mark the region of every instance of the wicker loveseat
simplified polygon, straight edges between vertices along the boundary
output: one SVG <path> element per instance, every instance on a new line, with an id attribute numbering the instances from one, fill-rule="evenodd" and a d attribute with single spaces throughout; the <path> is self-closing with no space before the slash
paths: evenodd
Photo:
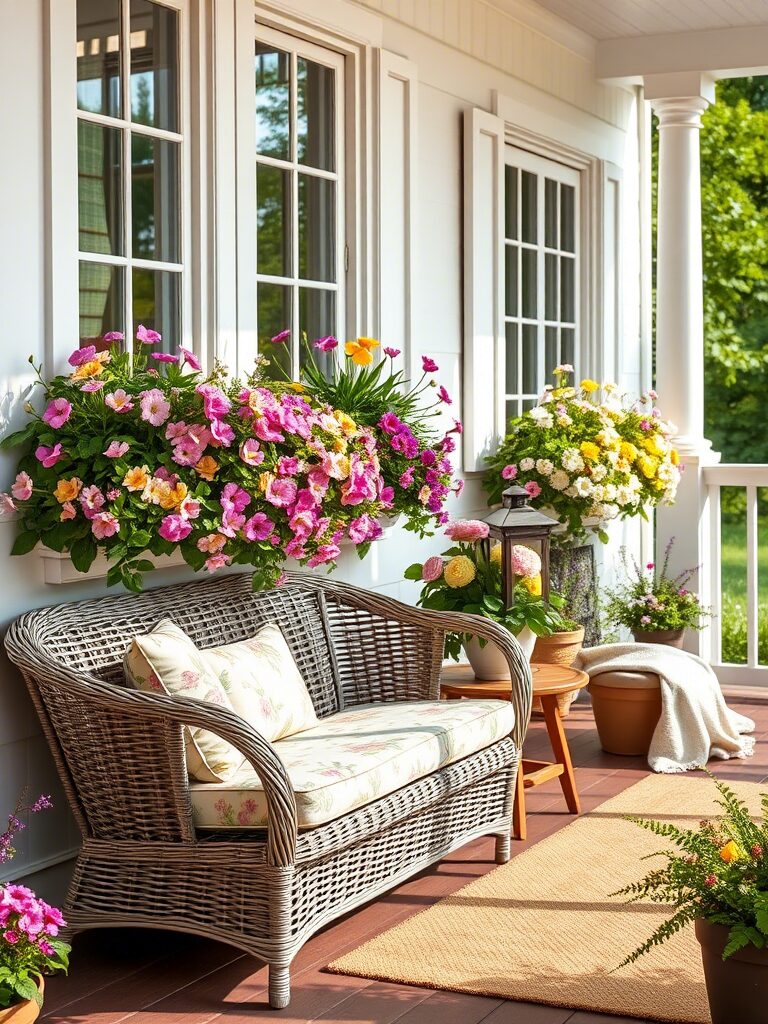
<path id="1" fill-rule="evenodd" d="M 475 837 L 494 833 L 498 863 L 508 860 L 510 823 L 518 757 L 530 712 L 532 677 L 516 641 L 492 622 L 456 614 L 428 612 L 316 575 L 298 572 L 279 590 L 253 594 L 249 575 L 236 575 L 128 595 L 54 606 L 25 614 L 11 626 L 5 641 L 11 659 L 21 668 L 83 837 L 68 897 L 67 914 L 72 932 L 95 927 L 149 927 L 190 932 L 232 944 L 269 963 L 269 1003 L 277 1008 L 289 1002 L 289 964 L 308 937 L 329 921 L 377 895 Z M 403 722 L 408 723 L 408 702 L 438 701 L 444 631 L 458 628 L 495 641 L 504 651 L 518 685 L 511 690 L 514 719 L 510 735 L 317 827 L 299 828 L 296 796 L 277 744 L 270 744 L 234 713 L 200 701 L 132 690 L 125 685 L 121 659 L 132 637 L 148 631 L 163 617 L 170 617 L 202 648 L 243 640 L 268 622 L 279 625 L 302 673 L 320 720 L 361 705 L 401 702 Z M 267 809 L 267 827 L 196 828 L 184 755 L 183 724 L 208 729 L 236 746 L 260 777 Z"/>

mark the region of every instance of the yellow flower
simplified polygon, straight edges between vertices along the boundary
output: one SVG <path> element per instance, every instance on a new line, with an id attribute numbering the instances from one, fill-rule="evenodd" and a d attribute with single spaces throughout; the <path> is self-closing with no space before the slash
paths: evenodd
<path id="1" fill-rule="evenodd" d="M 620 449 L 620 453 L 623 458 L 630 462 L 634 461 L 638 454 L 638 449 L 630 442 L 625 441 L 621 443 Z"/>
<path id="2" fill-rule="evenodd" d="M 670 460 L 672 464 L 676 466 L 679 465 L 679 460 L 680 462 L 679 455 L 677 449 L 672 448 L 670 452 Z"/>
<path id="3" fill-rule="evenodd" d="M 502 548 L 501 544 L 496 544 L 491 551 L 490 558 L 491 563 L 496 564 L 501 564 L 502 556 Z"/>
<path id="4" fill-rule="evenodd" d="M 153 476 L 149 478 L 141 496 L 142 501 L 158 505 L 164 508 L 169 508 L 173 507 L 173 503 L 168 501 L 172 490 L 168 482 L 159 478 Z"/>
<path id="5" fill-rule="evenodd" d="M 651 479 L 656 475 L 658 464 L 656 459 L 647 455 L 642 455 L 638 460 L 638 465 L 642 473 L 646 478 Z"/>
<path id="6" fill-rule="evenodd" d="M 580 386 L 582 390 L 588 393 L 592 393 L 598 390 L 600 385 L 595 381 L 591 379 L 582 380 Z"/>
<path id="7" fill-rule="evenodd" d="M 147 485 L 149 478 L 149 471 L 146 465 L 141 467 L 133 467 L 128 470 L 123 479 L 123 486 L 130 491 L 143 491 Z"/>
<path id="8" fill-rule="evenodd" d="M 203 456 L 198 462 L 193 469 L 205 480 L 212 481 L 214 476 L 220 466 L 212 456 Z"/>
<path id="9" fill-rule="evenodd" d="M 180 481 L 176 485 L 172 492 L 174 506 L 180 506 L 188 494 L 188 489 L 186 484 Z"/>
<path id="10" fill-rule="evenodd" d="M 600 458 L 600 450 L 598 446 L 592 442 L 585 441 L 581 443 L 580 448 L 581 453 L 587 460 L 596 461 Z"/>
<path id="11" fill-rule="evenodd" d="M 452 557 L 445 567 L 444 576 L 447 585 L 452 588 L 460 588 L 466 586 L 472 582 L 476 575 L 476 569 L 474 563 L 465 554 Z"/>
<path id="12" fill-rule="evenodd" d="M 358 345 L 365 349 L 370 351 L 378 347 L 379 347 L 379 341 L 375 339 L 367 337 L 358 337 L 356 340 Z"/>
<path id="13" fill-rule="evenodd" d="M 651 455 L 659 457 L 665 454 L 666 449 L 658 437 L 652 435 L 641 442 L 643 448 L 651 454 Z"/>
<path id="14" fill-rule="evenodd" d="M 258 486 L 260 491 L 265 492 L 270 484 L 275 478 L 274 474 L 265 470 L 264 472 L 260 473 Z"/>
<path id="15" fill-rule="evenodd" d="M 369 349 L 363 346 L 357 341 L 348 341 L 345 345 L 345 352 L 347 356 L 351 357 L 354 363 L 359 366 L 363 366 L 370 365 L 373 361 L 373 356 Z"/>
<path id="16" fill-rule="evenodd" d="M 185 484 L 180 481 L 175 487 L 171 487 L 165 480 L 160 482 L 166 485 L 158 489 L 159 503 L 162 508 L 168 510 L 175 508 L 183 501 L 187 493 L 187 488 Z"/>
<path id="17" fill-rule="evenodd" d="M 74 500 L 79 493 L 83 485 L 81 480 L 75 476 L 69 479 L 62 478 L 58 481 L 56 489 L 54 491 L 54 495 L 60 504 L 64 504 L 65 502 Z"/>
<path id="18" fill-rule="evenodd" d="M 741 851 L 735 842 L 731 840 L 724 846 L 719 851 L 720 858 L 727 863 L 732 863 L 742 858 Z"/>
<path id="19" fill-rule="evenodd" d="M 541 575 L 538 574 L 534 576 L 523 577 L 520 582 L 528 591 L 531 596 L 538 597 L 542 596 L 542 584 Z"/>
<path id="20" fill-rule="evenodd" d="M 306 391 L 306 387 L 302 384 L 298 382 L 291 382 L 288 386 L 291 390 L 298 393 L 302 393 Z"/>
<path id="21" fill-rule="evenodd" d="M 80 365 L 72 374 L 70 379 L 76 381 L 97 376 L 103 372 L 104 366 L 102 362 L 96 358 Z"/>
<path id="22" fill-rule="evenodd" d="M 348 436 L 353 435 L 357 428 L 355 421 L 347 414 L 340 410 L 335 410 L 333 415 L 341 427 L 344 434 Z"/>

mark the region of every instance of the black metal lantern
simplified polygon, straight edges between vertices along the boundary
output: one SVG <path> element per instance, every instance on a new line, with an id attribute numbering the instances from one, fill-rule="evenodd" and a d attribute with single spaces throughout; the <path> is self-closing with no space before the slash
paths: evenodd
<path id="1" fill-rule="evenodd" d="M 490 558 L 491 540 L 498 540 L 501 544 L 502 554 L 501 558 L 502 592 L 505 607 L 510 608 L 514 602 L 515 577 L 512 568 L 512 547 L 519 543 L 529 545 L 538 541 L 541 563 L 542 599 L 548 602 L 550 593 L 550 572 L 549 568 L 550 534 L 559 522 L 529 506 L 530 497 L 523 487 L 515 485 L 505 489 L 502 494 L 502 507 L 494 510 L 483 521 L 489 525 L 489 536 L 483 542 L 486 558 Z"/>

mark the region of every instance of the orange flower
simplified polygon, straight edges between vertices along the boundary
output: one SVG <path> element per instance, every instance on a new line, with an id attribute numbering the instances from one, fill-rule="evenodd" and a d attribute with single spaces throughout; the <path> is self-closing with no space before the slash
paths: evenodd
<path id="1" fill-rule="evenodd" d="M 373 361 L 373 356 L 370 350 L 366 347 L 360 344 L 359 341 L 348 341 L 345 345 L 345 352 L 347 356 L 351 357 L 354 363 L 359 366 L 363 366 L 370 365 Z"/>
<path id="2" fill-rule="evenodd" d="M 104 368 L 103 362 L 98 359 L 94 359 L 78 366 L 71 376 L 71 380 L 76 381 L 97 376 L 103 372 Z"/>
<path id="3" fill-rule="evenodd" d="M 719 850 L 720 858 L 727 863 L 732 863 L 742 858 L 741 851 L 735 842 L 731 840 Z"/>
<path id="4" fill-rule="evenodd" d="M 131 491 L 144 491 L 149 481 L 149 471 L 146 465 L 141 467 L 133 467 L 127 471 L 122 482 L 124 487 Z"/>
<path id="5" fill-rule="evenodd" d="M 375 339 L 367 337 L 359 337 L 355 340 L 359 346 L 369 351 L 371 351 L 379 346 L 379 341 Z"/>
<path id="6" fill-rule="evenodd" d="M 199 461 L 194 468 L 197 473 L 205 480 L 212 481 L 219 467 L 219 465 L 212 456 L 204 456 Z"/>
<path id="7" fill-rule="evenodd" d="M 62 505 L 67 502 L 75 499 L 79 493 L 83 485 L 82 481 L 76 477 L 68 479 L 63 478 L 58 481 L 54 494 L 58 502 Z"/>

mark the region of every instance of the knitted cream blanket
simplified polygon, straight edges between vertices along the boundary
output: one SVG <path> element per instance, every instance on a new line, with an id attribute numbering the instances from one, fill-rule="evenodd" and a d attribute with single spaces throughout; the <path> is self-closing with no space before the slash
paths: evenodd
<path id="1" fill-rule="evenodd" d="M 664 773 L 684 772 L 705 764 L 711 757 L 720 759 L 743 758 L 753 754 L 755 740 L 741 734 L 754 732 L 755 722 L 727 708 L 717 677 L 711 667 L 699 657 L 674 648 L 653 644 L 624 643 L 586 648 L 581 651 L 576 665 L 593 677 L 607 671 L 647 672 L 658 675 L 661 684 L 662 712 L 649 749 L 648 762 L 653 771 Z"/>

